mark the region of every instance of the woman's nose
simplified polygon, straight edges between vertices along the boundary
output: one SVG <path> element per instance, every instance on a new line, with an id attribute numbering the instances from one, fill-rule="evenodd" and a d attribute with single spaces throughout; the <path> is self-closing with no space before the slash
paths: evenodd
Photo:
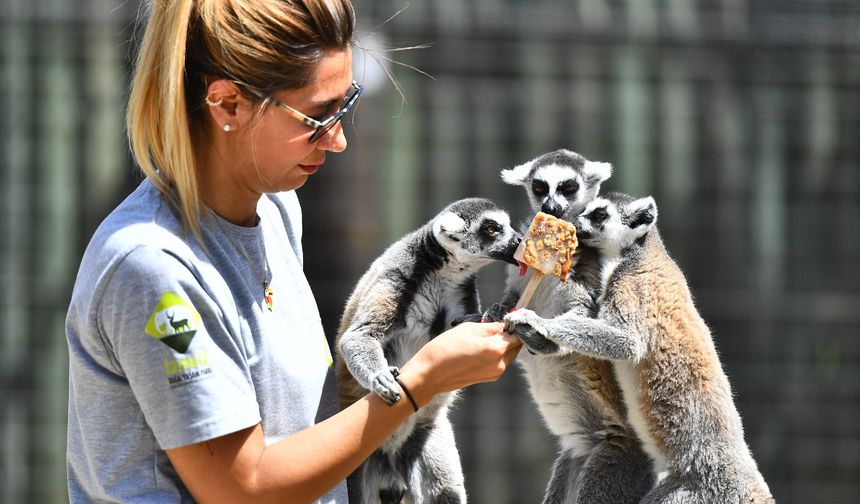
<path id="1" fill-rule="evenodd" d="M 327 151 L 336 152 L 341 152 L 345 150 L 347 146 L 347 143 L 342 122 L 340 122 L 322 136 L 319 141 L 319 147 Z"/>

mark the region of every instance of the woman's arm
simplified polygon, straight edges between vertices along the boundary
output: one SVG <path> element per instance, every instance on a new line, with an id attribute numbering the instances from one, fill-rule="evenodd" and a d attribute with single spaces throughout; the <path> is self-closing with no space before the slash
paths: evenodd
<path id="1" fill-rule="evenodd" d="M 262 426 L 258 425 L 205 442 L 167 450 L 167 455 L 196 500 L 200 502 L 312 502 L 345 478 L 381 444 L 413 411 L 411 403 L 404 398 L 390 407 L 373 393 L 326 420 L 279 442 L 265 447 Z M 502 332 L 502 323 L 480 324 L 466 323 L 445 332 L 426 345 L 401 368 L 400 378 L 420 406 L 427 404 L 434 395 L 482 382 L 494 381 L 500 377 L 521 347 L 520 339 Z"/>

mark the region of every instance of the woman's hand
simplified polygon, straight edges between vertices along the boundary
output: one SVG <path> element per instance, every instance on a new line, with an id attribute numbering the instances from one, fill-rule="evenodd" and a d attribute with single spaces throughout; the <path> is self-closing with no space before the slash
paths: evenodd
<path id="1" fill-rule="evenodd" d="M 459 325 L 439 335 L 427 344 L 401 368 L 401 379 L 409 389 L 419 406 L 427 404 L 435 394 L 451 391 L 477 383 L 495 381 L 500 377 L 520 350 L 522 343 L 517 337 L 503 332 L 504 323 L 475 323 L 467 322 Z"/>

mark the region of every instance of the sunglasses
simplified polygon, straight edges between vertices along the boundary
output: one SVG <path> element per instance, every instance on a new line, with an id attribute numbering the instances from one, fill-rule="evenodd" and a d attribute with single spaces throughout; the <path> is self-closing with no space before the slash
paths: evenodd
<path id="1" fill-rule="evenodd" d="M 315 129 L 309 138 L 308 143 L 314 143 L 336 126 L 342 119 L 353 107 L 358 100 L 364 89 L 364 86 L 353 81 L 342 103 L 335 112 L 321 120 L 315 119 L 306 115 L 299 111 L 285 104 L 273 96 L 263 94 L 248 86 L 243 86 L 260 98 L 269 102 L 288 113 L 309 127 Z"/>

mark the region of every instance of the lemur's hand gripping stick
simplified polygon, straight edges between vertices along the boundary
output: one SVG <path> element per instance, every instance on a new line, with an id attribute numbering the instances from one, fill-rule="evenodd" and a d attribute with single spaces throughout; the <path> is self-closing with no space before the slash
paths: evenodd
<path id="1" fill-rule="evenodd" d="M 539 211 L 528 228 L 528 232 L 520 244 L 514 256 L 520 263 L 522 276 L 530 266 L 534 270 L 522 293 L 515 309 L 526 307 L 535 293 L 540 282 L 545 275 L 551 275 L 559 277 L 562 282 L 566 281 L 572 262 L 573 254 L 577 246 L 576 228 L 570 223 Z"/>

